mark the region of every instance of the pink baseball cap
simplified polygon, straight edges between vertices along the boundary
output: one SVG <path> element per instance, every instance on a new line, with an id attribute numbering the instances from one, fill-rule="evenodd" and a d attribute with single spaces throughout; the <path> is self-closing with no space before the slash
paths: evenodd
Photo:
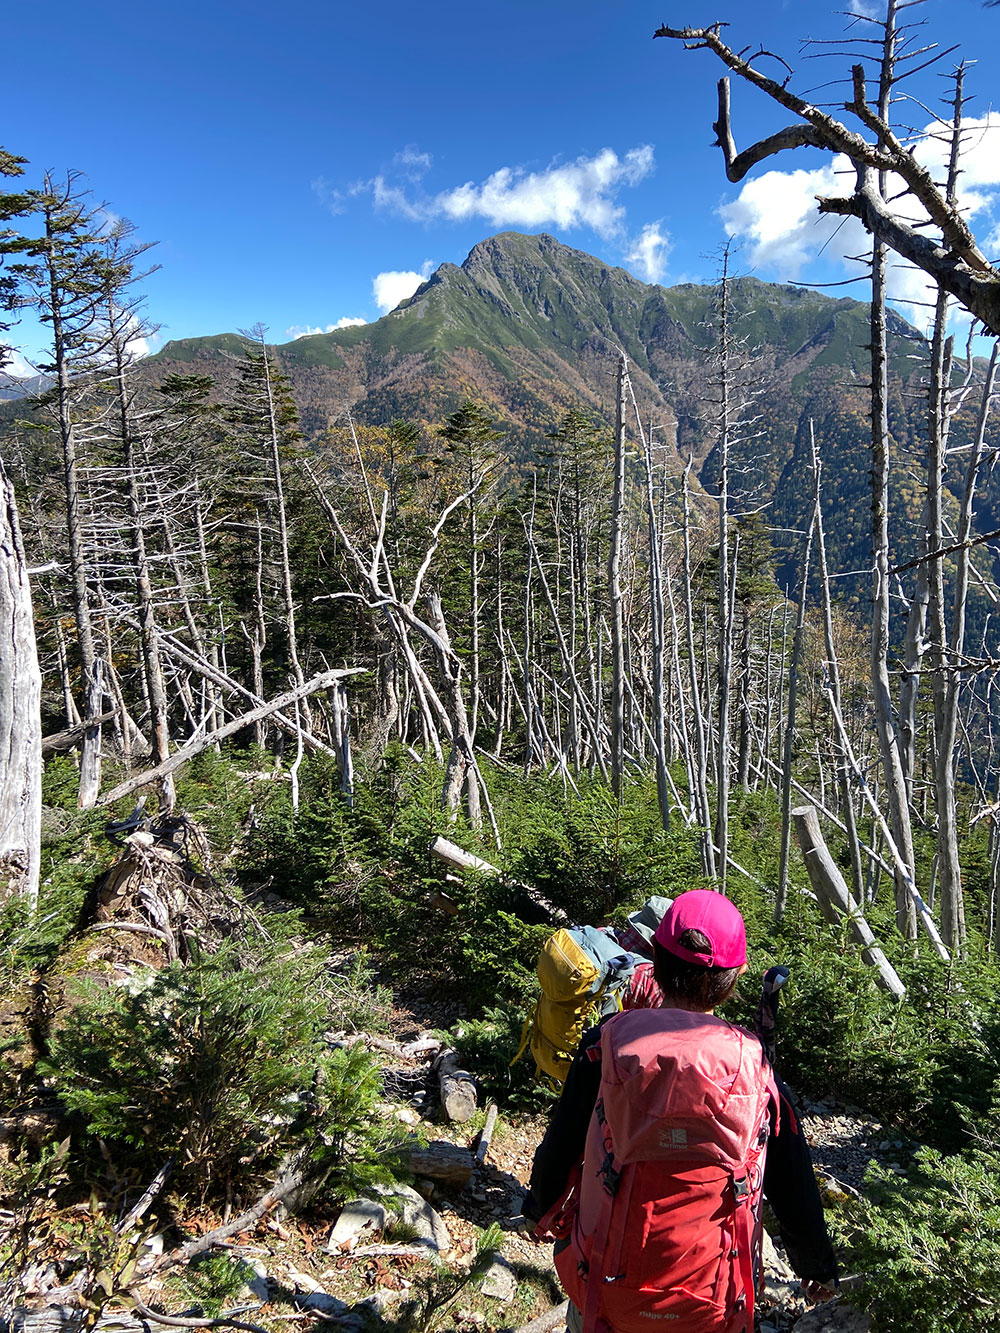
<path id="1" fill-rule="evenodd" d="M 739 967 L 746 963 L 746 933 L 743 918 L 735 904 L 722 894 L 709 890 L 694 890 L 683 893 L 673 900 L 654 935 L 656 942 L 678 958 L 707 967 L 726 968 Z M 710 942 L 709 955 L 686 948 L 679 943 L 680 936 L 689 929 L 699 930 Z"/>

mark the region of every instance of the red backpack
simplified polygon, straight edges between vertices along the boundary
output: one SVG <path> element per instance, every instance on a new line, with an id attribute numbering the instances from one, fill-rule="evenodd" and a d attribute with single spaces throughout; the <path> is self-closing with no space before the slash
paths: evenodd
<path id="1" fill-rule="evenodd" d="M 760 1205 L 770 1100 L 778 1106 L 778 1094 L 758 1038 L 718 1017 L 672 1009 L 641 1009 L 614 1016 L 602 1027 L 600 1093 L 590 1125 L 582 1169 L 572 1200 L 562 1203 L 561 1226 L 550 1218 L 542 1222 L 567 1238 L 554 1263 L 567 1293 L 583 1312 L 583 1333 L 646 1333 L 657 1327 L 682 1333 L 752 1333 L 761 1239 Z"/>

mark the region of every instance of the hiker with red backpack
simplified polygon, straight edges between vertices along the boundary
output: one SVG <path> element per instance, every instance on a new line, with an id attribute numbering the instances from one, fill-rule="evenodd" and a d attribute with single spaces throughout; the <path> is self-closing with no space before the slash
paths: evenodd
<path id="1" fill-rule="evenodd" d="M 654 933 L 653 966 L 663 1006 L 616 1013 L 584 1035 L 545 1137 L 536 1154 L 524 1211 L 539 1239 L 556 1238 L 555 1265 L 570 1300 L 569 1333 L 644 1333 L 657 1323 L 684 1333 L 753 1333 L 753 1306 L 760 1279 L 762 1193 L 775 1211 L 787 1255 L 812 1300 L 831 1296 L 837 1273 L 808 1148 L 794 1115 L 788 1091 L 775 1075 L 757 1036 L 716 1016 L 714 1010 L 729 998 L 746 966 L 746 929 L 737 907 L 721 894 L 698 890 L 677 897 Z"/>

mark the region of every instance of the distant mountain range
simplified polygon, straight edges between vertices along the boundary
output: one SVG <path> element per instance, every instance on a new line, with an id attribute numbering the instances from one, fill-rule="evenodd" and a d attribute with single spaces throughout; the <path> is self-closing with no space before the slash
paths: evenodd
<path id="1" fill-rule="evenodd" d="M 34 396 L 44 391 L 52 382 L 50 378 L 40 374 L 28 377 L 19 377 L 0 370 L 0 401 L 14 401 Z"/>
<path id="2" fill-rule="evenodd" d="M 713 285 L 656 286 L 551 238 L 507 232 L 478 243 L 461 266 L 443 264 L 404 304 L 374 323 L 301 338 L 274 349 L 290 379 L 307 436 L 318 435 L 350 406 L 357 420 L 377 424 L 403 417 L 434 427 L 469 396 L 489 406 L 505 433 L 515 461 L 528 463 L 564 410 L 578 406 L 612 425 L 617 348 L 627 353 L 640 410 L 680 467 L 691 455 L 698 480 L 711 491 L 715 475 L 710 352 L 715 336 L 710 325 L 720 290 Z M 755 390 L 745 440 L 738 449 L 747 509 L 765 506 L 774 529 L 797 529 L 810 503 L 808 437 L 811 420 L 824 457 L 832 560 L 852 569 L 868 563 L 868 305 L 856 300 L 744 277 L 730 281 L 733 335 L 753 364 L 744 374 Z M 891 412 L 899 462 L 894 502 L 904 543 L 912 537 L 920 513 L 912 474 L 920 447 L 921 382 L 926 364 L 926 342 L 900 315 L 890 311 Z M 152 374 L 195 370 L 227 381 L 242 343 L 237 335 L 172 340 L 147 363 Z"/>
<path id="3" fill-rule="evenodd" d="M 477 244 L 462 265 L 442 264 L 408 301 L 374 323 L 301 338 L 276 348 L 279 361 L 290 376 L 307 434 L 319 433 L 349 405 L 359 420 L 382 424 L 400 416 L 436 425 L 467 396 L 488 404 L 522 447 L 542 437 L 560 412 L 572 406 L 609 416 L 617 347 L 628 353 L 639 401 L 673 437 L 680 420 L 698 416 L 688 383 L 692 365 L 702 362 L 714 336 L 706 326 L 717 293 L 715 287 L 687 284 L 671 288 L 645 284 L 627 272 L 545 236 L 507 232 Z M 832 370 L 843 380 L 860 382 L 867 376 L 867 305 L 851 299 L 833 299 L 808 289 L 764 283 L 747 276 L 731 284 L 736 335 L 777 367 L 781 386 L 802 398 Z M 228 358 L 239 351 L 239 337 L 227 335 L 170 341 L 151 361 L 163 370 L 192 369 L 225 376 Z M 892 315 L 898 365 L 920 337 L 899 316 Z"/>

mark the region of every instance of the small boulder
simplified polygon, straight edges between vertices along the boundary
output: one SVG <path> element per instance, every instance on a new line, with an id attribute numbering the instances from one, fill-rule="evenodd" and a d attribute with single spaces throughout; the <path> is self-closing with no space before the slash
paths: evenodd
<path id="1" fill-rule="evenodd" d="M 493 1260 L 482 1281 L 481 1288 L 484 1296 L 505 1303 L 510 1302 L 516 1294 L 518 1285 L 516 1275 L 510 1264 L 500 1254 L 495 1254 Z"/>
<path id="2" fill-rule="evenodd" d="M 365 1232 L 375 1233 L 384 1230 L 388 1215 L 382 1205 L 374 1201 L 359 1198 L 350 1201 L 343 1208 L 331 1232 L 326 1245 L 326 1251 L 333 1253 L 342 1251 L 344 1247 L 353 1248 Z"/>
<path id="3" fill-rule="evenodd" d="M 398 1212 L 403 1224 L 413 1232 L 413 1240 L 409 1243 L 416 1247 L 426 1248 L 430 1257 L 439 1262 L 452 1248 L 451 1237 L 443 1220 L 433 1207 L 423 1199 L 417 1191 L 406 1185 L 397 1184 L 391 1187 L 379 1187 L 378 1191 L 387 1201 L 389 1207 Z"/>

